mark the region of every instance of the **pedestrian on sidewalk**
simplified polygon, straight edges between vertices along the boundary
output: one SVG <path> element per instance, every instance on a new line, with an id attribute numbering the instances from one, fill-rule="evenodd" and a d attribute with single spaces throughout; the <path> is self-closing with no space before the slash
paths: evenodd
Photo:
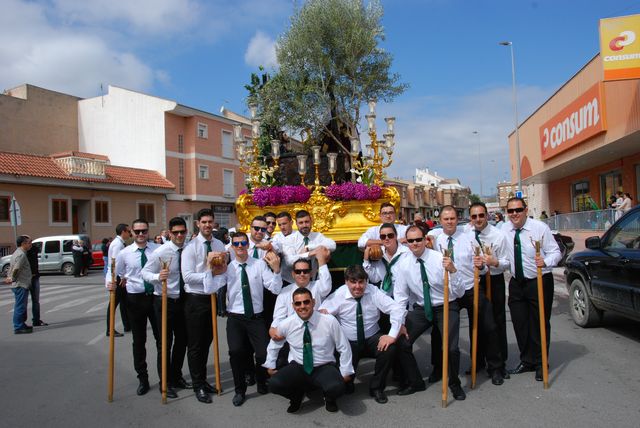
<path id="1" fill-rule="evenodd" d="M 32 247 L 31 239 L 25 235 L 20 235 L 16 241 L 17 247 L 16 251 L 12 254 L 8 275 L 4 283 L 11 284 L 15 299 L 13 320 L 14 330 L 14 334 L 21 334 L 32 333 L 33 327 L 26 324 L 27 316 L 27 305 L 29 289 L 31 285 L 32 277 L 31 268 L 27 256 L 27 251 Z"/>
<path id="2" fill-rule="evenodd" d="M 39 247 L 35 245 L 31 245 L 31 247 L 27 252 L 27 258 L 29 262 L 32 274 L 31 286 L 29 290 L 31 296 L 32 312 L 32 322 L 33 326 L 45 326 L 49 325 L 40 319 L 40 305 L 39 301 L 40 289 L 40 280 L 38 260 Z"/>

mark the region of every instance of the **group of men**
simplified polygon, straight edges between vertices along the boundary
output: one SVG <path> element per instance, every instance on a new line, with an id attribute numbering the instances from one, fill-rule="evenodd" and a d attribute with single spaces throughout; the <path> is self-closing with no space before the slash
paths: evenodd
<path id="1" fill-rule="evenodd" d="M 534 371 L 536 380 L 542 380 L 536 273 L 539 266 L 543 271 L 545 319 L 548 332 L 553 290 L 552 268 L 560 259 L 559 250 L 547 226 L 528 217 L 526 205 L 523 199 L 512 198 L 506 206 L 510 221 L 501 232 L 489 224 L 486 207 L 480 203 L 472 204 L 470 227 L 458 228 L 456 209 L 446 205 L 439 214 L 443 232 L 426 235 L 422 227 L 397 225 L 394 206 L 385 202 L 380 209 L 381 224 L 368 229 L 357 243 L 364 252 L 364 263 L 345 268 L 345 282 L 334 291 L 327 264 L 337 243 L 313 229 L 313 219 L 308 211 L 297 211 L 294 221 L 288 212 L 254 217 L 248 233 L 236 232 L 227 246 L 212 236 L 214 216 L 207 208 L 197 214 L 198 237 L 185 244 L 187 229 L 184 220 L 176 217 L 169 222 L 170 241 L 160 246 L 148 243 L 148 223 L 140 218 L 131 224 L 135 242 L 115 254 L 116 282 L 107 273 L 107 289 L 126 289 L 128 319 L 133 335 L 134 366 L 139 378 L 138 395 L 145 394 L 149 389 L 145 344 L 148 320 L 156 339 L 159 378 L 161 356 L 158 326 L 160 317 L 162 281 L 167 280 L 168 310 L 168 397 L 177 397 L 177 388 L 193 388 L 198 401 L 209 404 L 215 389 L 207 382 L 206 365 L 212 338 L 212 294 L 222 295 L 223 314 L 227 316 L 226 331 L 234 388 L 233 405 L 240 406 L 245 402 L 247 387 L 255 383 L 258 394 L 270 392 L 289 398 L 288 412 L 298 412 L 307 389 L 321 389 L 327 411 L 338 411 L 337 398 L 354 391 L 354 375 L 362 358 L 375 358 L 374 373 L 369 383 L 369 393 L 377 403 L 387 403 L 386 382 L 391 371 L 400 384 L 398 395 L 409 395 L 427 388 L 411 347 L 421 334 L 431 328 L 431 361 L 433 370 L 427 382 L 437 382 L 442 377 L 442 338 L 445 274 L 448 278 L 448 319 L 449 387 L 455 400 L 466 399 L 460 382 L 459 319 L 463 308 L 473 320 L 474 270 L 480 273 L 478 367 L 486 367 L 493 384 L 500 385 L 512 374 Z M 521 362 L 512 371 L 506 371 L 507 352 L 504 271 L 510 270 L 509 301 Z M 186 352 L 192 384 L 184 379 L 181 371 Z M 542 241 L 540 255 L 536 255 L 533 241 Z M 382 257 L 374 258 L 374 247 L 381 247 Z M 272 234 L 277 223 L 281 233 Z"/>

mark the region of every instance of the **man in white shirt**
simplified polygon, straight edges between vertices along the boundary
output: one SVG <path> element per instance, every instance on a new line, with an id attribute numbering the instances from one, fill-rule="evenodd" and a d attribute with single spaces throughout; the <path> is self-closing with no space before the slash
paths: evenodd
<path id="1" fill-rule="evenodd" d="M 116 226 L 116 236 L 109 245 L 107 264 L 107 275 L 110 279 L 111 271 L 110 273 L 111 261 L 116 259 L 120 251 L 125 248 L 127 244 L 125 242 L 132 238 L 132 234 L 129 225 L 122 223 Z M 127 310 L 126 299 L 127 294 L 124 285 L 117 287 L 115 291 L 115 305 L 120 307 L 120 312 L 125 332 L 131 331 Z M 109 336 L 110 318 L 110 300 L 107 309 L 107 316 L 106 320 L 107 324 L 106 329 L 106 336 Z M 114 337 L 120 337 L 124 335 L 121 332 L 114 331 Z M 119 284 L 119 279 L 116 277 L 116 283 Z"/>
<path id="2" fill-rule="evenodd" d="M 291 216 L 287 211 L 279 212 L 276 217 L 276 222 L 281 232 L 272 236 L 271 242 L 275 251 L 282 255 L 281 274 L 283 280 L 283 284 L 289 284 L 295 282 L 292 273 L 291 266 L 287 264 L 284 260 L 283 250 L 286 237 L 292 234 L 293 230 L 293 221 Z M 286 306 L 291 306 L 289 301 Z"/>
<path id="3" fill-rule="evenodd" d="M 146 355 L 147 321 L 151 325 L 156 344 L 158 361 L 161 361 L 161 345 L 159 328 L 153 307 L 153 285 L 143 280 L 141 273 L 149 258 L 158 245 L 148 241 L 149 224 L 145 219 L 137 219 L 132 222 L 132 231 L 134 235 L 134 243 L 124 248 L 118 255 L 116 259 L 116 272 L 127 291 L 127 308 L 132 330 L 133 342 L 133 355 L 134 365 L 139 381 L 139 385 L 137 389 L 137 395 L 145 395 L 149 390 L 149 385 Z M 117 285 L 111 281 L 110 267 L 106 279 L 106 285 L 109 290 L 115 289 Z M 158 370 L 159 377 L 162 375 Z"/>
<path id="4" fill-rule="evenodd" d="M 399 245 L 397 233 L 396 225 L 389 223 L 384 223 L 380 226 L 379 233 L 379 238 L 382 243 L 382 249 L 383 255 L 381 260 L 370 260 L 370 246 L 366 247 L 364 255 L 363 267 L 369 278 L 369 282 L 379 287 L 387 295 L 393 297 L 393 279 L 392 268 L 404 254 L 409 252 L 408 246 L 403 245 Z"/>
<path id="5" fill-rule="evenodd" d="M 237 232 L 232 239 L 232 246 L 235 256 L 222 275 L 213 276 L 209 274 L 205 280 L 205 290 L 209 293 L 215 293 L 221 286 L 227 285 L 228 315 L 226 330 L 230 361 L 235 387 L 235 395 L 232 401 L 235 406 L 240 406 L 245 402 L 247 386 L 245 376 L 247 360 L 253 350 L 257 364 L 256 370 L 257 392 L 265 395 L 268 391 L 266 383 L 267 373 L 263 365 L 266 359 L 266 350 L 269 338 L 263 316 L 263 288 L 267 289 L 275 294 L 280 292 L 282 284 L 280 273 L 280 258 L 273 252 L 267 253 L 263 259 L 254 259 L 248 255 L 249 239 L 245 233 Z M 250 342 L 251 349 L 245 345 Z"/>
<path id="6" fill-rule="evenodd" d="M 380 215 L 381 224 L 388 223 L 392 224 L 396 227 L 397 237 L 401 244 L 406 244 L 405 235 L 407 227 L 406 225 L 399 224 L 395 224 L 396 218 L 396 213 L 395 208 L 390 202 L 386 202 L 381 204 L 379 217 Z M 372 226 L 362 234 L 358 241 L 358 248 L 363 251 L 367 247 L 375 244 L 382 245 L 382 240 L 379 238 L 381 225 L 377 226 Z"/>
<path id="7" fill-rule="evenodd" d="M 267 226 L 267 232 L 265 238 L 266 239 L 270 241 L 273 237 L 273 234 L 277 223 L 276 222 L 276 214 L 272 212 L 268 212 L 263 214 L 263 217 L 264 215 Z"/>
<path id="8" fill-rule="evenodd" d="M 546 325 L 547 351 L 548 353 L 551 335 L 550 322 L 554 291 L 554 281 L 552 271 L 561 258 L 561 252 L 548 226 L 543 222 L 529 218 L 525 201 L 520 198 L 512 198 L 507 201 L 507 211 L 510 221 L 503 226 L 502 231 L 507 237 L 512 276 L 509 285 L 509 297 L 508 301 L 515 333 L 520 353 L 520 364 L 509 373 L 514 374 L 535 371 L 535 380 L 543 381 L 542 368 L 542 359 L 539 323 L 539 306 L 537 290 L 537 267 L 542 268 L 544 310 Z M 536 256 L 534 241 L 542 241 L 540 256 Z"/>
<path id="9" fill-rule="evenodd" d="M 351 348 L 353 369 L 357 370 L 359 359 L 367 357 L 376 359 L 373 377 L 369 381 L 369 394 L 380 404 L 387 403 L 388 399 L 384 391 L 386 384 L 386 379 L 396 353 L 395 343 L 405 319 L 407 311 L 390 297 L 368 282 L 367 275 L 361 265 L 352 265 L 345 269 L 345 285 L 341 286 L 322 303 L 319 310 L 332 315 L 338 319 L 348 339 Z M 390 318 L 390 328 L 384 333 L 378 324 L 381 312 L 387 314 Z M 354 392 L 353 378 L 347 385 L 347 393 Z"/>
<path id="10" fill-rule="evenodd" d="M 273 393 L 286 397 L 291 401 L 286 412 L 293 413 L 299 410 L 304 396 L 304 392 L 312 387 L 320 388 L 324 394 L 326 411 L 337 412 L 338 408 L 336 400 L 345 392 L 345 382 L 349 382 L 353 374 L 352 359 L 349 343 L 339 323 L 333 316 L 314 311 L 314 303 L 310 289 L 298 288 L 292 293 L 292 304 L 296 313 L 279 324 L 279 332 L 285 339 L 280 341 L 271 340 L 267 350 L 267 359 L 264 365 L 271 376 L 270 388 Z M 289 359 L 290 363 L 276 371 L 276 360 L 280 349 L 286 341 L 290 347 Z M 339 370 L 336 366 L 335 351 L 340 353 Z"/>
<path id="11" fill-rule="evenodd" d="M 312 231 L 313 221 L 309 212 L 305 210 L 301 210 L 296 213 L 296 223 L 298 230 L 285 238 L 283 250 L 285 257 L 285 262 L 291 267 L 298 258 L 311 258 L 313 265 L 312 278 L 316 277 L 318 267 L 318 263 L 315 256 L 317 247 L 324 247 L 331 252 L 335 251 L 336 247 L 335 241 L 326 237 L 321 233 Z"/>

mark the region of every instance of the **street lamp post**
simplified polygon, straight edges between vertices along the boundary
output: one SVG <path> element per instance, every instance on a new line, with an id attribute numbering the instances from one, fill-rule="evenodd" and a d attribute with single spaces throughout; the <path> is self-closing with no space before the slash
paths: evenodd
<path id="1" fill-rule="evenodd" d="M 478 151 L 479 170 L 480 180 L 480 199 L 482 202 L 483 194 L 483 175 L 482 164 L 481 151 L 480 144 L 478 136 L 478 131 L 473 131 L 474 137 L 475 135 Z"/>
<path id="2" fill-rule="evenodd" d="M 517 168 L 517 190 L 522 190 L 521 175 L 520 143 L 519 138 L 518 114 L 517 105 L 517 99 L 515 67 L 513 44 L 511 41 L 504 41 L 499 43 L 499 45 L 506 46 L 510 47 L 511 58 L 512 72 L 512 77 L 514 112 L 514 116 L 516 139 L 516 146 Z"/>

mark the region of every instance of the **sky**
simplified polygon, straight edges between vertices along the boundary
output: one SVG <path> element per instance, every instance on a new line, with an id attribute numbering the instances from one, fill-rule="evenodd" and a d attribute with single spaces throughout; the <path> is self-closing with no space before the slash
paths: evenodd
<path id="1" fill-rule="evenodd" d="M 640 13 L 640 0 L 527 0 L 383 0 L 385 39 L 380 45 L 394 56 L 393 69 L 410 88 L 391 103 L 378 106 L 379 127 L 383 127 L 382 116 L 396 116 L 396 148 L 388 175 L 411 180 L 417 168 L 428 168 L 447 178 L 457 178 L 475 193 L 492 194 L 498 181 L 511 180 L 507 139 L 514 128 L 510 48 L 498 45 L 500 41 L 512 41 L 515 56 L 519 122 L 525 119 L 590 60 L 599 50 L 598 19 Z M 269 69 L 277 66 L 275 47 L 278 37 L 288 29 L 291 15 L 303 0 L 30 0 L 0 0 L 0 90 L 8 89 L 26 83 L 81 97 L 98 96 L 109 84 L 139 91 L 216 114 L 223 107 L 247 115 L 245 85 L 260 64 Z"/>

